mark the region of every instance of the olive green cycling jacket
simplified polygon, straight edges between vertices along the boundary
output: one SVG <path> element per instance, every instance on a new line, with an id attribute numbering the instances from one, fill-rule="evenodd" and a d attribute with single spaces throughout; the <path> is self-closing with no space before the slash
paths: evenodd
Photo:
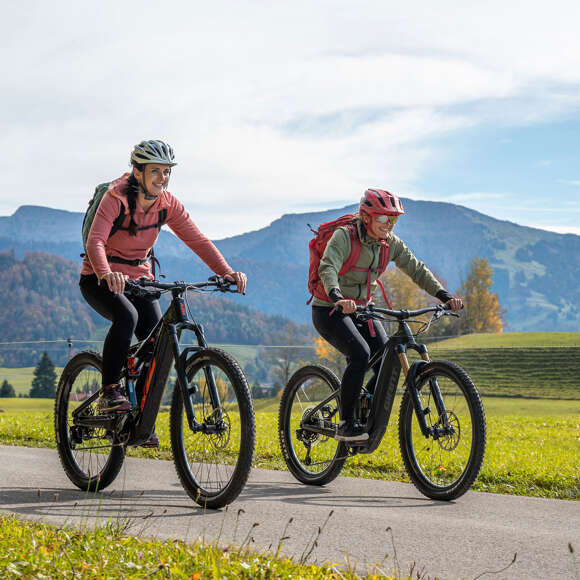
<path id="1" fill-rule="evenodd" d="M 367 294 L 367 272 L 350 271 L 339 277 L 338 273 L 351 252 L 351 240 L 347 227 L 339 227 L 333 234 L 326 247 L 318 269 L 319 275 L 327 294 L 334 288 L 339 289 L 345 298 L 360 300 L 366 300 Z M 444 289 L 424 263 L 416 258 L 411 251 L 400 238 L 391 233 L 386 240 L 389 245 L 389 262 L 393 261 L 397 267 L 407 274 L 417 285 L 434 297 L 439 291 Z M 361 244 L 361 251 L 356 267 L 378 269 L 379 261 L 381 243 L 367 235 L 361 221 L 358 218 L 356 223 Z M 377 289 L 378 272 L 371 272 L 371 298 Z M 332 303 L 314 297 L 313 306 L 328 306 Z M 389 288 L 385 288 L 387 295 Z"/>

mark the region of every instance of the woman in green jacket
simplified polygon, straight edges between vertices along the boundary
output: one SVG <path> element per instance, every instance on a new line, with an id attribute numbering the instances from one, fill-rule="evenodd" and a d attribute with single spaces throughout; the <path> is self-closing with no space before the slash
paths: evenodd
<path id="1" fill-rule="evenodd" d="M 355 225 L 361 249 L 356 266 L 344 273 L 340 271 L 351 254 L 351 234 L 347 227 L 339 227 L 330 238 L 320 262 L 318 273 L 325 290 L 327 300 L 318 296 L 314 299 L 312 312 L 313 324 L 322 337 L 347 357 L 347 366 L 341 382 L 341 416 L 336 439 L 348 441 L 368 439 L 368 432 L 354 419 L 354 408 L 361 391 L 366 368 L 371 355 L 385 346 L 388 337 L 382 325 L 375 321 L 362 323 L 353 317 L 357 304 L 366 304 L 376 289 L 382 246 L 388 245 L 388 261 L 392 261 L 425 291 L 448 305 L 454 311 L 462 307 L 461 299 L 452 295 L 440 284 L 429 270 L 392 231 L 397 220 L 404 212 L 400 199 L 386 190 L 367 189 L 360 202 L 359 213 Z"/>

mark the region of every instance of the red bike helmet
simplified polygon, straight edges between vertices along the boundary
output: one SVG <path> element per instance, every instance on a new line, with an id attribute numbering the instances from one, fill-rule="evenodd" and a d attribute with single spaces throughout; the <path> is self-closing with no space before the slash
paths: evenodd
<path id="1" fill-rule="evenodd" d="M 360 201 L 359 213 L 365 212 L 371 216 L 384 214 L 389 215 L 398 215 L 405 214 L 399 197 L 385 190 L 375 189 L 367 189 Z"/>

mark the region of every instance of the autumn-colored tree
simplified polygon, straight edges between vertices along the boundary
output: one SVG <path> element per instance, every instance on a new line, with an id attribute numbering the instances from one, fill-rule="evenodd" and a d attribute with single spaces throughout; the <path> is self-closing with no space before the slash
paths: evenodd
<path id="1" fill-rule="evenodd" d="M 410 310 L 422 308 L 427 306 L 431 297 L 418 286 L 413 281 L 410 277 L 396 267 L 390 267 L 379 279 L 383 285 L 388 299 L 393 309 L 406 309 Z M 374 299 L 375 304 L 380 307 L 387 307 L 382 294 L 379 289 Z"/>
<path id="2" fill-rule="evenodd" d="M 320 336 L 318 336 L 313 339 L 315 355 L 319 362 L 329 368 L 340 377 L 343 374 L 346 362 L 345 356 L 341 353 Z"/>
<path id="3" fill-rule="evenodd" d="M 500 306 L 497 294 L 490 292 L 492 282 L 493 270 L 487 258 L 473 258 L 470 263 L 470 270 L 465 281 L 461 285 L 459 293 L 465 300 L 466 316 L 462 317 L 464 333 L 495 333 L 502 332 L 503 328 L 502 318 L 505 312 Z"/>

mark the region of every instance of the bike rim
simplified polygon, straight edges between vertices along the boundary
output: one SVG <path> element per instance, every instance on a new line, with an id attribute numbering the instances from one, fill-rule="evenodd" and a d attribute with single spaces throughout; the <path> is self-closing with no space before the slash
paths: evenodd
<path id="1" fill-rule="evenodd" d="M 242 425 L 239 402 L 232 381 L 224 370 L 214 365 L 194 369 L 188 378 L 190 387 L 196 386 L 197 392 L 192 398 L 196 419 L 200 424 L 218 428 L 216 433 L 192 432 L 189 428 L 185 411 L 182 408 L 181 426 L 183 449 L 190 474 L 200 492 L 207 496 L 216 496 L 228 487 L 234 475 L 241 452 Z M 215 408 L 211 399 L 206 373 L 207 368 L 211 369 L 220 397 L 220 408 Z"/>
<path id="2" fill-rule="evenodd" d="M 314 375 L 306 378 L 295 388 L 289 410 L 289 415 L 287 437 L 290 443 L 290 450 L 295 462 L 306 475 L 319 476 L 332 466 L 337 456 L 339 449 L 339 442 L 333 438 L 321 434 L 308 431 L 303 428 L 303 423 L 308 413 L 331 395 L 335 390 L 323 379 Z M 308 419 L 311 423 L 336 429 L 339 421 L 338 399 L 336 397 L 327 402 Z"/>
<path id="3" fill-rule="evenodd" d="M 472 410 L 468 399 L 461 386 L 453 377 L 439 373 L 430 375 L 419 387 L 423 408 L 431 411 L 425 415 L 430 428 L 446 427 L 449 432 L 437 439 L 424 437 L 419 426 L 415 413 L 411 412 L 410 446 L 416 465 L 425 479 L 431 485 L 442 489 L 454 486 L 461 480 L 470 464 L 474 445 L 474 430 Z M 437 410 L 429 382 L 436 380 L 445 404 L 445 413 L 441 416 Z"/>
<path id="4" fill-rule="evenodd" d="M 79 405 L 97 392 L 101 386 L 101 370 L 90 364 L 81 369 L 70 381 L 66 401 L 67 408 L 66 415 L 66 430 L 68 446 L 72 458 L 78 471 L 88 479 L 98 478 L 105 469 L 110 459 L 110 455 L 113 449 L 113 444 L 110 436 L 104 428 L 100 427 L 87 428 L 75 426 L 72 413 Z M 86 410 L 85 414 L 96 415 L 96 400 Z M 77 440 L 82 437 L 82 441 Z"/>

